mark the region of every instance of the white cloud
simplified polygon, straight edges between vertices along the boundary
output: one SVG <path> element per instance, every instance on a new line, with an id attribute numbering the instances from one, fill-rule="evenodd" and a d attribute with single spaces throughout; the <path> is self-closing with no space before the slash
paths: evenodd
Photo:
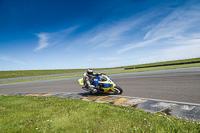
<path id="1" fill-rule="evenodd" d="M 145 35 L 144 39 L 150 39 L 155 38 L 160 39 L 164 38 L 173 37 L 182 34 L 186 34 L 187 31 L 194 27 L 198 26 L 200 22 L 200 8 L 197 8 L 196 5 L 191 6 L 181 7 L 175 10 L 165 18 L 157 25 Z"/>
<path id="2" fill-rule="evenodd" d="M 56 32 L 52 33 L 43 33 L 37 34 L 37 35 L 39 39 L 39 43 L 38 47 L 33 50 L 36 51 L 34 52 L 39 51 L 52 45 L 58 44 L 62 42 L 60 41 L 64 41 L 62 40 L 64 39 L 71 33 L 79 27 L 77 26 L 76 26 L 66 29 Z"/>
<path id="3" fill-rule="evenodd" d="M 95 48 L 99 48 L 104 47 L 102 48 L 118 45 L 123 45 L 122 43 L 126 42 L 127 41 L 132 41 L 132 37 L 134 37 L 135 36 L 133 32 L 131 31 L 137 30 L 142 25 L 147 22 L 151 19 L 162 14 L 162 11 L 159 11 L 158 13 L 158 9 L 150 9 L 150 10 L 143 12 L 125 19 L 122 19 L 116 22 L 110 23 L 105 23 L 97 26 L 90 30 L 87 34 L 88 34 L 92 35 L 89 38 L 86 34 L 87 41 L 86 42 L 85 40 L 86 44 L 92 45 Z M 145 30 L 145 29 L 146 28 L 142 29 Z M 133 33 L 128 33 L 131 32 Z"/>
<path id="4" fill-rule="evenodd" d="M 199 35 L 200 29 L 199 25 L 200 23 L 200 11 L 199 4 L 195 3 L 186 3 L 186 5 L 178 8 L 176 9 L 168 15 L 161 21 L 153 27 L 148 31 L 141 41 L 140 41 L 136 43 L 131 43 L 127 44 L 121 48 L 118 52 L 118 53 L 122 53 L 126 51 L 140 47 L 144 47 L 150 45 L 161 45 L 165 44 L 172 45 L 187 45 L 199 43 L 196 45 L 200 45 L 199 41 L 200 37 Z M 193 47 L 189 47 L 187 48 L 191 48 Z"/>
<path id="5" fill-rule="evenodd" d="M 35 51 L 39 51 L 49 46 L 48 39 L 49 39 L 49 35 L 46 33 L 40 33 L 42 34 L 37 34 L 37 35 L 39 39 L 39 46 L 38 47 L 33 50 Z"/>
<path id="6" fill-rule="evenodd" d="M 151 44 L 157 40 L 158 39 L 151 39 L 153 40 L 149 40 L 137 43 L 132 43 L 125 46 L 123 47 L 125 48 L 123 48 L 116 52 L 118 53 L 122 53 L 129 50 L 140 47 L 143 47 L 147 45 Z"/>

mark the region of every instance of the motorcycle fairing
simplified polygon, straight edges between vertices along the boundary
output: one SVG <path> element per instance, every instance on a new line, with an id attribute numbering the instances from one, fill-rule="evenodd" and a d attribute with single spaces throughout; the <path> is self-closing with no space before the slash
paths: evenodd
<path id="1" fill-rule="evenodd" d="M 83 77 L 82 79 L 81 77 L 78 81 L 80 85 L 84 85 Z"/>
<path id="2" fill-rule="evenodd" d="M 115 92 L 116 91 L 112 88 L 116 86 L 112 79 L 108 76 L 104 75 L 96 77 L 95 77 L 92 84 L 96 86 L 97 85 L 99 85 L 101 90 L 104 90 L 105 93 L 111 92 Z M 84 83 L 83 78 L 79 79 L 78 81 L 80 85 L 84 85 Z M 104 80 L 101 80 L 102 79 Z"/>

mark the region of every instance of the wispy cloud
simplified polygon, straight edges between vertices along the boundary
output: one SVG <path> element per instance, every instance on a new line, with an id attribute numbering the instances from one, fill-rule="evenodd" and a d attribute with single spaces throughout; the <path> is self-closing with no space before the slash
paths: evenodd
<path id="1" fill-rule="evenodd" d="M 11 62 L 17 64 L 25 65 L 26 63 L 23 62 L 16 59 L 12 58 L 8 56 L 6 56 L 0 55 L 0 60 L 5 61 Z"/>
<path id="2" fill-rule="evenodd" d="M 189 30 L 199 25 L 200 19 L 200 10 L 199 5 L 187 5 L 183 7 L 181 7 L 175 10 L 165 18 L 157 25 L 148 32 L 147 33 L 144 38 L 145 40 L 148 39 L 154 38 L 159 39 L 173 37 L 178 35 L 182 35 L 186 34 L 187 31 L 192 32 Z"/>
<path id="3" fill-rule="evenodd" d="M 39 45 L 33 50 L 36 52 L 48 47 L 62 42 L 60 41 L 64 41 L 62 40 L 68 37 L 67 36 L 78 28 L 78 26 L 76 26 L 66 29 L 56 32 L 50 33 L 43 33 L 37 34 L 37 36 L 39 39 Z"/>
<path id="4" fill-rule="evenodd" d="M 42 34 L 37 34 L 37 35 L 39 39 L 39 46 L 38 47 L 33 50 L 35 51 L 39 51 L 49 46 L 48 40 L 49 38 L 49 34 L 45 33 L 40 33 Z"/>
<path id="5" fill-rule="evenodd" d="M 114 22 L 109 23 L 105 23 L 98 25 L 86 33 L 87 41 L 86 39 L 85 44 L 88 44 L 94 46 L 94 48 L 101 48 L 110 47 L 118 45 L 122 45 L 126 42 L 128 42 L 133 41 L 134 35 L 135 37 L 134 31 L 136 30 L 143 25 L 153 18 L 154 18 L 162 14 L 162 11 L 158 12 L 158 9 L 154 8 L 149 10 L 148 10 L 133 16 L 131 16 L 128 18 L 121 18 L 121 20 Z M 88 37 L 88 34 L 92 35 Z"/>
<path id="6" fill-rule="evenodd" d="M 126 51 L 140 47 L 144 47 L 148 45 L 153 45 L 158 44 L 162 45 L 164 44 L 168 44 L 172 45 L 173 44 L 186 45 L 190 45 L 190 43 L 186 44 L 185 42 L 198 42 L 199 44 L 199 40 L 200 36 L 196 36 L 198 32 L 199 34 L 200 28 L 199 29 L 200 20 L 200 7 L 199 9 L 200 4 L 198 3 L 192 3 L 188 2 L 190 3 L 186 3 L 186 5 L 178 8 L 173 11 L 169 14 L 161 21 L 149 30 L 145 35 L 139 42 L 135 43 L 135 42 L 127 44 L 121 48 L 118 52 L 118 53 L 122 53 Z M 187 47 L 190 48 L 192 47 Z"/>
<path id="7" fill-rule="evenodd" d="M 137 43 L 135 43 L 131 44 L 133 43 L 128 44 L 125 46 L 123 47 L 125 48 L 123 48 L 117 51 L 119 52 L 116 53 L 122 53 L 129 50 L 140 47 L 143 47 L 147 45 L 151 44 L 156 41 L 156 39 L 152 39 L 150 40 L 144 41 Z"/>

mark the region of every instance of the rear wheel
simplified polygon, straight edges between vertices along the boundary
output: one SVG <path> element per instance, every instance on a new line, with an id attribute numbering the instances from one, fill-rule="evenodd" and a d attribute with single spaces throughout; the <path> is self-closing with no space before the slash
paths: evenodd
<path id="1" fill-rule="evenodd" d="M 122 88 L 116 85 L 116 86 L 112 88 L 115 90 L 115 94 L 122 94 L 123 90 Z"/>

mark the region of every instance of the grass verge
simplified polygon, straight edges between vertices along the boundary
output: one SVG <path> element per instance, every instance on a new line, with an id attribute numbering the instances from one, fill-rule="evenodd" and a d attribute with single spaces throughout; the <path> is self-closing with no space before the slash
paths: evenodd
<path id="1" fill-rule="evenodd" d="M 46 97 L 17 96 L 0 96 L 0 131 L 3 132 L 63 132 L 90 132 L 96 132 L 94 133 L 103 132 L 107 133 L 112 132 L 122 132 L 126 133 L 139 132 L 160 132 L 164 133 L 173 132 L 178 132 L 182 133 L 187 132 L 200 132 L 200 122 L 194 121 L 190 121 L 167 116 L 163 114 L 153 114 L 135 109 L 130 107 L 116 106 L 117 105 L 95 103 L 93 102 L 88 102 L 76 99 L 75 100 L 66 98 Z"/>

